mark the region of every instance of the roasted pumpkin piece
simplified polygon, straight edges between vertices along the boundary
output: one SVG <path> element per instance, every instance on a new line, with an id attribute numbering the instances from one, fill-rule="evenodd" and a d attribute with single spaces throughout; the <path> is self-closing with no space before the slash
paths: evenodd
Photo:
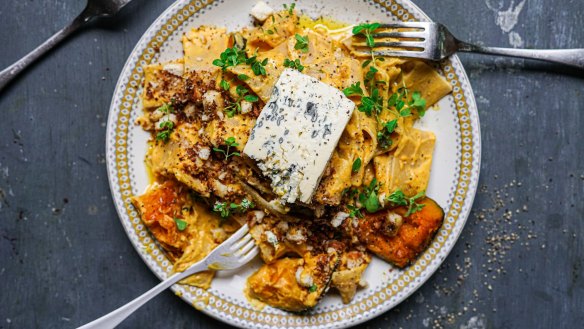
<path id="1" fill-rule="evenodd" d="M 256 272 L 248 278 L 248 289 L 250 297 L 274 307 L 293 312 L 300 312 L 314 307 L 322 297 L 330 284 L 333 272 L 338 264 L 338 257 L 336 252 L 312 255 L 308 253 L 302 258 L 282 258 L 270 264 L 265 264 Z"/>
<path id="2" fill-rule="evenodd" d="M 357 288 L 366 286 L 367 284 L 361 278 L 364 272 L 371 260 L 369 253 L 355 250 L 342 254 L 340 258 L 340 263 L 337 269 L 333 274 L 332 278 L 331 287 L 336 288 L 340 293 L 343 303 L 348 304 L 356 294 Z"/>
<path id="3" fill-rule="evenodd" d="M 143 195 L 134 197 L 130 200 L 140 215 L 142 220 L 146 226 L 158 241 L 169 253 L 171 257 L 175 259 L 181 256 L 188 243 L 188 237 L 186 232 L 178 230 L 175 218 L 183 218 L 182 211 L 183 206 L 187 203 L 189 198 L 187 190 L 182 185 L 170 180 L 168 180 L 161 184 L 154 184 Z"/>
<path id="4" fill-rule="evenodd" d="M 364 218 L 357 221 L 358 225 L 354 232 L 360 241 L 366 245 L 369 250 L 381 258 L 401 268 L 411 263 L 425 250 L 436 233 L 441 226 L 444 218 L 444 213 L 441 207 L 433 200 L 429 198 L 425 198 L 416 203 L 424 205 L 422 209 L 405 218 L 408 208 L 402 207 L 381 211 L 374 214 L 366 214 Z"/>

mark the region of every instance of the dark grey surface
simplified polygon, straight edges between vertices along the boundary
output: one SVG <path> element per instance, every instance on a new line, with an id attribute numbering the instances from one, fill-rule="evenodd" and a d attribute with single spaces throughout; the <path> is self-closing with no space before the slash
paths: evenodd
<path id="1" fill-rule="evenodd" d="M 158 282 L 133 249 L 118 220 L 110 196 L 104 159 L 105 123 L 114 86 L 128 54 L 148 26 L 173 1 L 169 0 L 135 0 L 118 19 L 100 22 L 79 33 L 25 73 L 0 95 L 0 328 L 72 328 L 96 318 L 133 298 Z M 584 80 L 582 72 L 537 63 L 466 55 L 462 58 L 475 91 L 481 119 L 483 148 L 480 187 L 469 221 L 457 244 L 438 272 L 417 292 L 398 307 L 361 327 L 366 328 L 408 327 L 487 328 L 582 328 L 584 321 L 584 201 L 584 100 Z M 501 46 L 518 45 L 518 35 L 528 48 L 584 47 L 584 2 L 577 0 L 527 0 L 518 15 L 518 23 L 509 31 L 512 15 L 500 14 L 524 1 L 496 0 L 477 1 L 419 0 L 418 5 L 436 20 L 446 24 L 459 38 Z M 83 7 L 82 1 L 64 0 L 27 1 L 2 0 L 0 7 L 0 67 L 8 66 L 74 17 Z M 155 299 L 123 323 L 122 328 L 217 328 L 225 326 L 193 309 L 168 291 Z"/>

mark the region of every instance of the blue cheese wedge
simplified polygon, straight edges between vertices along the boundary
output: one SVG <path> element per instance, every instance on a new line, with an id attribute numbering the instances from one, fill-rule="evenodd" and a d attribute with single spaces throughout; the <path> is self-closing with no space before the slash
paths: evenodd
<path id="1" fill-rule="evenodd" d="M 337 89 L 316 79 L 292 69 L 284 69 L 274 87 L 270 98 L 260 114 L 243 151 L 245 155 L 256 161 L 259 168 L 265 176 L 271 179 L 271 187 L 284 203 L 293 203 L 297 200 L 309 204 L 324 170 L 356 105 Z"/>

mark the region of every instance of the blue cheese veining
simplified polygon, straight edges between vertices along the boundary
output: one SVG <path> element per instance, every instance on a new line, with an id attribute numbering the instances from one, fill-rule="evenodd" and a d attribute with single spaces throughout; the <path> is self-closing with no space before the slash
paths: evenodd
<path id="1" fill-rule="evenodd" d="M 309 203 L 317 187 L 323 172 L 356 105 L 337 89 L 316 79 L 292 69 L 285 69 L 274 86 L 271 97 L 259 116 L 244 149 L 244 154 L 257 161 L 257 165 L 264 175 L 271 179 L 271 188 L 284 202 L 292 203 L 298 200 L 304 203 Z"/>

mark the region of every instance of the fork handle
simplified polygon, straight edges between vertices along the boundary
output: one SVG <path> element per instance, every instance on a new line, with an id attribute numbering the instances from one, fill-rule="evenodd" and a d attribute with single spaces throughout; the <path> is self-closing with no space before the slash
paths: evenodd
<path id="1" fill-rule="evenodd" d="M 71 34 L 77 30 L 85 23 L 93 17 L 87 8 L 68 25 L 57 32 L 43 43 L 13 64 L 0 72 L 0 91 L 23 70 L 51 49 Z"/>
<path id="2" fill-rule="evenodd" d="M 582 69 L 584 69 L 584 49 L 553 49 L 548 50 L 540 49 L 523 49 L 507 48 L 487 47 L 475 45 L 466 42 L 458 41 L 458 51 L 505 56 L 540 60 L 562 64 Z"/>
<path id="3" fill-rule="evenodd" d="M 187 271 L 174 274 L 134 300 L 115 310 L 93 321 L 78 328 L 79 329 L 107 329 L 114 328 L 135 311 L 147 302 L 169 287 L 183 279 L 195 273 L 209 269 L 203 260 L 192 265 Z"/>

